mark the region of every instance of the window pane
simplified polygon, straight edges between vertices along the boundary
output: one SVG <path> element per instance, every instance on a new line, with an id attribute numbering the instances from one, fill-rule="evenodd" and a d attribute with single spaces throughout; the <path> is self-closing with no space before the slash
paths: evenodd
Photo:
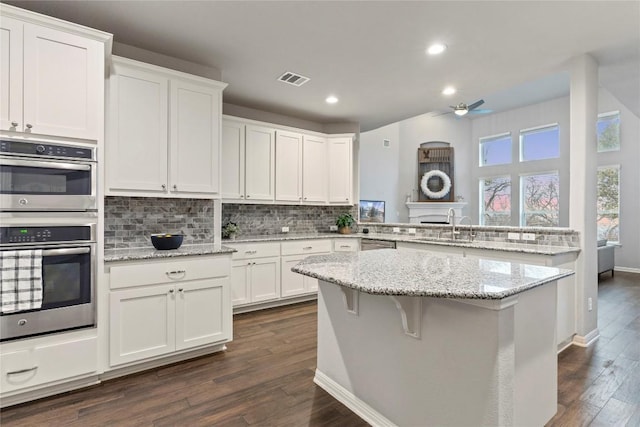
<path id="1" fill-rule="evenodd" d="M 619 166 L 598 167 L 597 176 L 597 227 L 598 239 L 607 239 L 613 242 L 619 242 Z"/>
<path id="2" fill-rule="evenodd" d="M 520 134 L 520 144 L 521 148 L 520 161 L 528 161 L 554 158 L 558 158 L 560 154 L 559 149 L 559 127 L 556 125 L 529 131 L 522 131 Z"/>
<path id="3" fill-rule="evenodd" d="M 526 226 L 559 226 L 559 177 L 557 172 L 553 173 L 523 176 L 521 178 L 522 218 L 521 225 Z"/>
<path id="4" fill-rule="evenodd" d="M 487 166 L 505 164 L 511 163 L 511 134 L 496 137 L 482 138 L 480 140 L 480 166 Z"/>
<path id="5" fill-rule="evenodd" d="M 619 112 L 600 115 L 597 124 L 597 152 L 620 150 L 620 116 Z"/>
<path id="6" fill-rule="evenodd" d="M 488 178 L 480 181 L 480 187 L 482 204 L 480 215 L 480 224 L 496 226 L 511 225 L 511 180 L 509 176 L 503 177 Z"/>

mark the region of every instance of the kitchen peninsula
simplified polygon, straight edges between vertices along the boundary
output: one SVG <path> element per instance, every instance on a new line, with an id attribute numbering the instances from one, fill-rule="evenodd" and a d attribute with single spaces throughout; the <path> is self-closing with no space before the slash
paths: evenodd
<path id="1" fill-rule="evenodd" d="M 309 257 L 293 268 L 294 272 L 320 279 L 318 299 L 318 355 L 315 382 L 372 425 L 544 425 L 557 410 L 556 280 L 573 274 L 571 270 L 423 251 L 378 250 L 369 252 L 322 255 Z"/>

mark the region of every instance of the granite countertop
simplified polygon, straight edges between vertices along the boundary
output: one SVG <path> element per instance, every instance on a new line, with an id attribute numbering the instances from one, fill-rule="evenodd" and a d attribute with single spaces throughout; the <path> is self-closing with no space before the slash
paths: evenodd
<path id="1" fill-rule="evenodd" d="M 220 244 L 202 244 L 182 245 L 180 248 L 171 250 L 158 250 L 153 247 L 118 249 L 111 249 L 105 250 L 105 262 L 139 260 L 165 258 L 200 255 L 211 255 L 233 253 L 235 250 Z"/>
<path id="2" fill-rule="evenodd" d="M 223 239 L 222 243 L 227 244 L 253 242 L 283 241 L 294 240 L 323 239 L 341 237 L 361 237 L 360 235 L 354 234 L 341 234 L 333 232 L 335 233 L 287 233 L 268 235 L 243 235 L 233 240 L 227 239 Z"/>
<path id="3" fill-rule="evenodd" d="M 310 256 L 292 268 L 292 271 L 371 294 L 386 295 L 425 296 L 429 297 L 475 299 L 502 299 L 558 279 L 575 274 L 571 270 L 501 261 L 424 251 L 397 251 L 390 248 L 375 251 L 334 253 L 326 255 Z"/>

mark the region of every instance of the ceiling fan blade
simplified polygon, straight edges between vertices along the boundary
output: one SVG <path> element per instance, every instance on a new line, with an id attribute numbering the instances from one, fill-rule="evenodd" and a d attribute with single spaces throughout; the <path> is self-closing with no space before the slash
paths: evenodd
<path id="1" fill-rule="evenodd" d="M 488 114 L 493 112 L 493 110 L 489 109 L 477 109 L 473 110 L 470 110 L 469 113 L 472 114 Z"/>
<path id="2" fill-rule="evenodd" d="M 475 109 L 481 105 L 484 104 L 485 101 L 481 99 L 469 105 L 468 106 L 468 110 L 470 111 Z"/>

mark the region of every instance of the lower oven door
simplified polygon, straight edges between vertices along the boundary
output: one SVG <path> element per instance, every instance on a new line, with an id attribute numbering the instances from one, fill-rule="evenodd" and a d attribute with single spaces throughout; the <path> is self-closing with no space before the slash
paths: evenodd
<path id="1" fill-rule="evenodd" d="M 50 333 L 71 329 L 85 327 L 91 327 L 95 325 L 95 243 L 80 246 L 43 249 L 42 269 L 43 291 L 43 301 L 40 309 L 8 313 L 3 313 L 0 317 L 0 340 L 5 340 Z"/>

